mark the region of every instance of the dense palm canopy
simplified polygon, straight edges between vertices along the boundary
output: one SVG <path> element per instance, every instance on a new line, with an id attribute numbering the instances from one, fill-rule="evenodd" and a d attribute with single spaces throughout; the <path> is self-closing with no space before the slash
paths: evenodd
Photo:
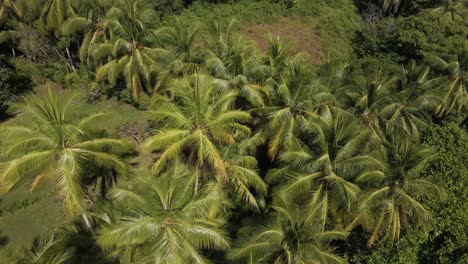
<path id="1" fill-rule="evenodd" d="M 299 57 L 294 57 L 285 62 L 286 67 L 279 81 L 272 80 L 270 85 L 272 92 L 269 106 L 253 109 L 265 117 L 265 122 L 263 132 L 268 140 L 268 154 L 273 160 L 279 152 L 292 145 L 298 142 L 298 134 L 308 127 L 308 121 L 311 117 L 316 116 L 315 110 L 321 105 L 334 102 L 334 98 L 326 91 L 322 91 L 313 86 L 313 82 L 310 78 L 311 72 L 307 68 Z"/>
<path id="2" fill-rule="evenodd" d="M 450 49 L 448 44 L 432 49 L 432 39 L 422 30 L 404 32 L 418 40 L 414 46 L 400 45 L 407 36 L 392 27 L 405 20 L 436 16 L 435 11 L 450 15 L 437 29 L 450 26 L 457 33 L 457 23 L 463 24 L 464 7 L 454 0 L 435 10 L 432 1 L 380 0 L 359 7 L 369 7 L 354 21 L 357 28 L 352 38 L 357 44 L 368 38 L 373 51 L 381 49 L 381 40 L 390 35 L 398 46 L 384 56 L 370 56 L 369 47 L 353 47 L 348 60 L 334 57 L 332 47 L 348 42 L 330 33 L 345 25 L 328 13 L 343 2 L 354 11 L 363 1 L 306 1 L 228 1 L 255 4 L 262 7 L 254 12 L 268 16 L 268 23 L 280 15 L 300 14 L 303 19 L 281 18 L 277 24 L 250 25 L 258 20 L 244 21 L 232 19 L 230 14 L 216 11 L 220 18 L 214 20 L 210 4 L 200 2 L 186 12 L 182 10 L 193 1 L 141 0 L 0 0 L 0 54 L 3 63 L 4 47 L 12 48 L 11 68 L 33 76 L 31 83 L 38 86 L 52 79 L 67 89 L 82 89 L 85 93 L 73 93 L 32 87 L 37 94 L 26 97 L 0 126 L 0 230 L 15 208 L 41 208 L 42 182 L 51 181 L 53 201 L 60 201 L 65 209 L 69 237 L 57 231 L 50 239 L 38 240 L 17 258 L 19 263 L 273 263 L 281 264 L 361 262 L 347 255 L 374 245 L 390 245 L 411 229 L 428 231 L 432 228 L 431 209 L 443 192 L 438 183 L 427 177 L 438 164 L 431 164 L 437 150 L 423 144 L 433 125 L 456 121 L 462 131 L 467 126 L 467 47 L 449 56 L 436 56 L 439 48 Z M 320 52 L 329 53 L 328 59 L 316 64 L 280 35 L 303 35 L 299 32 L 282 32 L 283 24 L 313 23 Z M 0 87 L 15 89 L 23 77 L 7 83 L 10 69 L 0 65 Z M 51 59 L 43 64 L 28 59 L 28 48 L 32 47 Z M 256 31 L 270 26 L 282 34 L 260 39 Z M 432 6 L 428 13 L 409 14 L 422 3 Z M 23 189 L 28 200 L 11 202 Z M 172 6 L 181 13 L 163 13 L 164 6 Z M 408 57 L 407 50 L 419 55 L 432 54 L 423 58 Z M 0 107 L 9 94 L 0 90 Z M 308 20 L 307 12 L 320 13 L 320 17 Z M 98 110 L 105 107 L 116 115 L 110 116 Z M 0 235 L 0 262 L 5 241 Z M 205 16 L 202 21 L 192 15 L 199 13 Z M 261 9 L 270 4 L 279 10 Z M 17 98 L 6 99 L 9 105 Z M 453 168 L 444 168 L 449 175 Z M 426 44 L 431 50 L 421 50 Z M 352 238 L 344 241 L 350 232 Z"/>
<path id="3" fill-rule="evenodd" d="M 304 206 L 309 217 L 321 220 L 324 226 L 330 212 L 335 217 L 337 225 L 342 225 L 342 221 L 351 213 L 356 204 L 360 189 L 352 180 L 362 175 L 372 175 L 379 172 L 382 166 L 381 162 L 368 154 L 373 150 L 376 140 L 372 138 L 372 133 L 359 124 L 358 120 L 350 114 L 342 110 L 333 109 L 329 111 L 324 111 L 317 117 L 310 120 L 310 128 L 304 134 L 302 143 L 290 148 L 282 154 L 282 160 L 284 167 L 270 171 L 269 180 L 274 183 L 279 181 L 283 185 L 279 192 L 290 205 Z"/>
<path id="4" fill-rule="evenodd" d="M 185 148 L 191 148 L 189 162 L 201 168 L 205 163 L 217 172 L 220 181 L 227 180 L 226 168 L 217 145 L 235 144 L 237 137 L 250 134 L 250 128 L 243 124 L 250 120 L 250 116 L 247 112 L 235 110 L 232 108 L 236 93 L 218 85 L 215 79 L 209 76 L 198 74 L 175 80 L 170 88 L 176 98 L 174 103 L 165 96 L 158 98 L 155 104 L 155 109 L 148 112 L 151 118 L 163 125 L 155 136 L 148 139 L 145 143 L 146 148 L 151 151 L 163 150 L 153 168 L 155 174 L 159 173 L 170 159 L 182 155 Z"/>
<path id="5" fill-rule="evenodd" d="M 114 86 L 119 77 L 123 77 L 127 85 L 127 89 L 131 93 L 133 100 L 138 101 L 141 91 L 152 92 L 155 79 L 155 70 L 154 66 L 156 58 L 157 49 L 146 46 L 152 42 L 148 37 L 152 26 L 154 23 L 154 12 L 151 7 L 143 1 L 137 0 L 130 1 L 117 1 L 115 5 L 107 12 L 103 24 L 109 36 L 107 41 L 105 37 L 103 43 L 95 45 L 94 50 L 86 52 L 92 54 L 96 64 L 105 63 L 96 69 L 96 76 L 97 80 L 107 79 Z M 91 47 L 84 46 L 82 51 L 83 53 L 82 58 L 87 56 L 83 54 Z M 90 44 L 93 39 L 90 34 L 89 38 Z M 99 28 L 94 33 L 100 33 Z M 106 58 L 112 58 L 106 62 Z"/>
<path id="6" fill-rule="evenodd" d="M 323 230 L 321 224 L 316 224 L 316 219 L 309 217 L 301 212 L 298 207 L 289 207 L 279 199 L 278 204 L 272 207 L 277 214 L 276 218 L 272 215 L 266 224 L 245 227 L 240 230 L 239 239 L 236 243 L 236 247 L 229 253 L 228 258 L 239 263 L 268 263 L 288 264 L 299 263 L 345 263 L 346 261 L 341 257 L 335 254 L 329 244 L 330 240 L 337 240 L 346 238 L 347 232 L 336 230 Z"/>
<path id="7" fill-rule="evenodd" d="M 430 224 L 430 213 L 421 202 L 421 197 L 426 196 L 440 198 L 441 194 L 439 187 L 427 179 L 421 177 L 421 173 L 432 157 L 431 149 L 417 146 L 407 142 L 402 142 L 383 150 L 382 156 L 386 163 L 385 169 L 380 172 L 360 175 L 355 181 L 369 188 L 360 202 L 359 209 L 360 212 L 357 218 L 364 226 L 372 230 L 372 234 L 369 239 L 368 244 L 370 247 L 381 235 L 386 239 L 394 240 L 398 240 L 402 231 L 406 229 L 411 223 Z"/>
<path id="8" fill-rule="evenodd" d="M 232 36 L 231 31 L 233 21 L 228 26 L 224 26 L 217 24 L 212 25 L 211 34 L 211 38 L 216 40 L 208 46 L 212 46 L 206 51 L 206 66 L 214 76 L 220 79 L 225 80 L 227 85 L 238 92 L 240 96 L 253 106 L 264 106 L 264 95 L 267 89 L 256 81 L 262 78 L 262 72 L 265 68 L 260 63 L 258 54 L 254 47 L 254 42 L 245 39 L 241 36 Z"/>
<path id="9" fill-rule="evenodd" d="M 262 193 L 266 192 L 264 184 L 255 171 L 255 161 L 252 165 L 252 158 L 247 155 L 249 145 L 256 143 L 242 141 L 252 132 L 246 124 L 251 118 L 247 112 L 233 109 L 233 105 L 237 94 L 218 82 L 218 80 L 206 75 L 197 74 L 173 81 L 169 88 L 175 95 L 175 102 L 170 101 L 166 96 L 157 97 L 154 110 L 149 110 L 149 116 L 161 125 L 161 129 L 152 137 L 147 140 L 144 145 L 148 151 L 161 151 L 153 167 L 153 173 L 158 174 L 172 158 L 182 157 L 195 169 L 203 171 L 210 170 L 205 176 L 216 179 L 219 183 L 231 183 L 243 197 L 253 205 L 258 206 L 249 188 L 251 184 Z M 233 159 L 232 154 L 246 154 L 238 159 Z M 201 182 L 197 179 L 194 186 L 196 190 Z M 236 149 L 232 149 L 234 144 L 239 144 Z M 255 145 L 249 147 L 255 148 Z"/>
<path id="10" fill-rule="evenodd" d="M 466 106 L 468 101 L 468 94 L 466 86 L 466 82 L 468 78 L 468 43 L 465 43 L 465 46 L 459 50 L 457 54 L 451 58 L 445 60 L 439 57 L 432 56 L 427 58 L 427 63 L 431 65 L 436 69 L 444 73 L 446 75 L 439 78 L 442 83 L 439 85 L 434 93 L 441 98 L 439 103 L 434 113 L 439 117 L 441 117 L 456 111 L 460 112 L 466 110 Z"/>
<path id="11" fill-rule="evenodd" d="M 223 223 L 221 208 L 227 204 L 223 199 L 221 190 L 215 184 L 207 184 L 196 193 L 192 187 L 196 177 L 186 166 L 176 160 L 158 177 L 141 175 L 133 182 L 129 183 L 127 188 L 117 188 L 112 191 L 113 200 L 117 208 L 122 210 L 122 217 L 116 222 L 112 222 L 105 226 L 99 232 L 98 243 L 106 249 L 115 249 L 114 254 L 119 257 L 120 263 L 210 263 L 202 252 L 210 250 L 221 250 L 229 248 L 229 244 L 225 232 L 220 228 Z"/>
<path id="12" fill-rule="evenodd" d="M 87 207 L 84 198 L 85 194 L 82 187 L 82 178 L 86 177 L 85 170 L 94 167 L 100 167 L 108 169 L 113 169 L 123 174 L 127 168 L 126 163 L 118 157 L 119 153 L 127 151 L 129 147 L 125 142 L 117 139 L 102 137 L 90 127 L 93 121 L 103 116 L 103 112 L 91 115 L 76 117 L 77 95 L 57 95 L 50 88 L 44 98 L 34 97 L 27 98 L 25 104 L 20 106 L 19 111 L 20 123 L 3 127 L 2 156 L 5 161 L 1 163 L 0 172 L 0 180 L 2 193 L 8 191 L 23 178 L 31 178 L 31 190 L 42 181 L 49 179 L 55 179 L 57 191 L 63 200 L 66 211 L 71 215 L 83 212 Z"/>

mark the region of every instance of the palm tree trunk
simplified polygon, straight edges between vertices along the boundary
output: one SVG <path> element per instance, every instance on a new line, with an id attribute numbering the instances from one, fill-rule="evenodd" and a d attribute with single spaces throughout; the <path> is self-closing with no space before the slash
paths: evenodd
<path id="1" fill-rule="evenodd" d="M 82 217 L 84 220 L 85 224 L 89 229 L 91 232 L 94 237 L 95 235 L 95 234 L 90 222 L 85 212 L 83 210 L 82 212 Z"/>
<path id="2" fill-rule="evenodd" d="M 400 217 L 401 224 L 402 230 L 405 230 L 408 224 L 408 221 L 406 213 L 404 209 L 403 205 L 399 204 L 401 205 L 398 205 L 398 209 Z"/>
<path id="3" fill-rule="evenodd" d="M 74 63 L 72 58 L 68 47 L 66 47 L 66 53 L 69 60 L 70 67 L 73 72 L 76 72 L 76 70 L 74 66 Z"/>

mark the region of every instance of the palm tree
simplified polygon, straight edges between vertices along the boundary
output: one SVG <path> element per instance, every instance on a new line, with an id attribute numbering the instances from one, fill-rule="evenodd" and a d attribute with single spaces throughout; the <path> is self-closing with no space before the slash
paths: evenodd
<path id="1" fill-rule="evenodd" d="M 461 112 L 467 109 L 468 101 L 468 96 L 467 89 L 465 84 L 468 79 L 468 42 L 466 42 L 464 47 L 459 50 L 456 56 L 445 60 L 439 57 L 433 56 L 426 58 L 426 62 L 446 75 L 441 78 L 443 82 L 434 90 L 434 95 L 438 96 L 442 99 L 435 111 L 435 115 L 439 118 L 456 111 Z"/>
<path id="2" fill-rule="evenodd" d="M 265 87 L 259 84 L 263 77 L 265 69 L 261 63 L 261 58 L 253 41 L 247 40 L 241 36 L 233 36 L 231 32 L 234 23 L 233 21 L 227 26 L 222 26 L 218 24 L 212 24 L 212 28 L 209 32 L 213 35 L 209 36 L 215 41 L 209 42 L 205 57 L 205 62 L 206 66 L 213 76 L 217 78 L 225 81 L 225 85 L 238 92 L 239 96 L 245 99 L 250 104 L 258 107 L 264 105 L 264 95 L 267 91 Z"/>
<path id="3" fill-rule="evenodd" d="M 76 5 L 77 15 L 69 18 L 63 23 L 62 30 L 64 36 L 74 36 L 80 33 L 84 33 L 78 53 L 80 61 L 85 62 L 90 66 L 94 66 L 91 60 L 98 44 L 106 42 L 110 36 L 106 35 L 103 21 L 105 16 L 111 5 L 111 0 L 87 0 L 85 1 L 80 1 L 78 5 Z"/>
<path id="4" fill-rule="evenodd" d="M 466 9 L 468 5 L 466 1 L 452 0 L 449 0 L 445 1 L 444 5 L 434 9 L 434 11 L 439 13 L 448 15 L 453 22 L 463 22 L 468 14 Z"/>
<path id="5" fill-rule="evenodd" d="M 246 203 L 258 211 L 260 208 L 259 200 L 262 201 L 267 194 L 268 187 L 261 178 L 258 173 L 258 164 L 257 160 L 254 156 L 258 147 L 264 143 L 264 139 L 260 133 L 258 133 L 248 138 L 241 140 L 235 144 L 229 145 L 221 150 L 221 155 L 225 161 L 226 167 L 226 171 L 229 177 L 231 185 L 231 192 L 238 205 L 242 205 Z"/>
<path id="6" fill-rule="evenodd" d="M 428 94 L 441 81 L 438 79 L 429 79 L 430 68 L 425 65 L 418 65 L 413 59 L 407 66 L 403 67 L 401 71 L 397 76 L 396 85 L 392 84 L 389 88 L 389 94 L 380 104 L 378 109 L 378 120 L 374 120 L 374 129 L 380 128 L 381 129 L 385 128 L 385 132 L 390 134 L 394 137 L 408 137 L 416 142 L 419 140 L 421 128 L 431 125 L 432 121 L 430 114 L 440 101 L 438 97 Z"/>
<path id="7" fill-rule="evenodd" d="M 385 11 L 391 13 L 396 13 L 402 5 L 406 3 L 406 1 L 404 0 L 378 0 L 381 1 L 382 6 Z"/>
<path id="8" fill-rule="evenodd" d="M 149 32 L 154 23 L 156 16 L 153 9 L 146 2 L 139 0 L 126 1 L 120 0 L 107 12 L 106 18 L 103 22 L 106 31 L 108 31 L 110 40 L 96 46 L 94 51 L 92 51 L 94 61 L 99 62 L 108 58 L 112 58 L 106 63 L 98 68 L 96 72 L 96 78 L 98 81 L 107 78 L 109 82 L 113 85 L 119 76 L 123 76 L 127 85 L 127 89 L 131 92 L 133 99 L 138 102 L 141 91 L 151 92 L 155 77 L 155 69 L 153 66 L 158 53 L 158 49 L 148 48 L 152 44 L 149 40 Z"/>
<path id="9" fill-rule="evenodd" d="M 287 205 L 279 199 L 279 203 L 273 206 L 274 214 L 270 215 L 267 224 L 244 227 L 240 229 L 238 242 L 237 240 L 234 247 L 228 254 L 228 258 L 239 263 L 273 263 L 282 264 L 305 263 L 346 263 L 345 259 L 335 254 L 329 244 L 330 240 L 337 240 L 346 238 L 347 232 L 335 230 L 330 230 L 324 231 L 320 224 L 316 224 L 313 218 L 308 217 L 300 211 L 298 207 L 291 207 Z"/>
<path id="10" fill-rule="evenodd" d="M 42 236 L 35 240 L 31 249 L 26 251 L 22 255 L 14 257 L 12 261 L 7 264 L 64 264 L 69 263 L 73 256 L 73 251 L 69 248 L 67 249 L 66 245 L 65 234 L 60 232 L 56 232 L 49 237 Z"/>
<path id="11" fill-rule="evenodd" d="M 0 4 L 0 26 L 4 25 L 3 24 L 7 19 L 10 12 L 11 12 L 15 15 L 20 18 L 22 17 L 22 13 L 20 9 L 17 7 L 16 2 L 15 0 L 3 0 Z"/>
<path id="12" fill-rule="evenodd" d="M 149 111 L 149 116 L 158 123 L 161 127 L 157 134 L 147 140 L 143 145 L 147 150 L 160 152 L 157 160 L 153 166 L 153 173 L 157 174 L 165 167 L 166 163 L 177 157 L 185 158 L 192 167 L 209 177 L 213 177 L 220 183 L 230 183 L 237 192 L 254 206 L 257 205 L 253 195 L 249 188 L 254 187 L 260 194 L 266 192 L 266 187 L 255 170 L 256 166 L 252 161 L 251 152 L 254 148 L 256 137 L 251 140 L 244 141 L 251 132 L 249 127 L 244 124 L 252 118 L 247 112 L 233 109 L 233 104 L 237 94 L 233 91 L 218 85 L 216 80 L 209 76 L 196 74 L 172 82 L 169 89 L 174 92 L 175 99 L 171 101 L 168 97 L 159 96 L 154 105 L 156 109 Z M 197 177 L 194 188 L 196 191 L 201 183 Z M 243 158 L 236 159 L 234 155 L 240 155 L 245 154 Z"/>
<path id="13" fill-rule="evenodd" d="M 271 97 L 269 106 L 253 109 L 267 119 L 262 129 L 264 135 L 268 140 L 268 154 L 273 161 L 277 154 L 298 141 L 297 135 L 303 130 L 307 128 L 309 123 L 308 120 L 317 114 L 313 111 L 322 104 L 335 101 L 328 92 L 315 89 L 310 78 L 311 73 L 304 65 L 303 61 L 297 57 L 287 61 L 287 67 L 279 82 L 272 81 L 271 88 Z"/>
<path id="14" fill-rule="evenodd" d="M 19 125 L 7 125 L 2 128 L 4 137 L 1 155 L 5 160 L 0 167 L 0 187 L 2 192 L 9 191 L 20 179 L 28 177 L 34 177 L 30 189 L 34 189 L 38 183 L 44 180 L 55 178 L 57 190 L 62 198 L 67 213 L 71 216 L 85 212 L 86 206 L 84 199 L 85 194 L 82 188 L 82 179 L 88 174 L 83 170 L 92 166 L 115 170 L 123 175 L 128 165 L 116 155 L 129 149 L 128 144 L 120 140 L 100 136 L 91 129 L 90 124 L 98 118 L 103 116 L 102 112 L 77 118 L 77 95 L 55 95 L 50 88 L 44 98 L 35 95 L 27 98 L 25 105 L 21 106 L 18 117 Z"/>
<path id="15" fill-rule="evenodd" d="M 290 205 L 297 205 L 305 207 L 306 214 L 313 218 L 320 219 L 324 225 L 330 213 L 334 216 L 335 224 L 339 226 L 344 224 L 345 219 L 354 213 L 354 209 L 361 189 L 353 183 L 354 179 L 360 175 L 364 175 L 378 173 L 382 166 L 381 162 L 369 154 L 376 146 L 378 142 L 372 137 L 372 133 L 361 125 L 360 121 L 346 111 L 334 108 L 330 111 L 321 112 L 319 117 L 310 120 L 310 128 L 304 132 L 302 143 L 291 147 L 281 155 L 281 159 L 286 166 L 270 171 L 267 180 L 272 183 L 281 182 L 279 192 Z"/>
<path id="16" fill-rule="evenodd" d="M 127 85 L 127 89 L 131 92 L 133 100 L 138 102 L 142 91 L 149 93 L 153 91 L 153 85 L 156 73 L 154 68 L 152 67 L 156 62 L 155 58 L 158 51 L 141 45 L 135 41 L 129 41 L 121 38 L 99 45 L 98 49 L 101 48 L 107 49 L 112 52 L 110 54 L 114 59 L 99 67 L 96 72 L 96 79 L 100 81 L 106 78 L 110 83 L 111 85 L 115 85 L 119 76 L 123 76 Z"/>
<path id="17" fill-rule="evenodd" d="M 122 211 L 122 218 L 103 227 L 100 231 L 98 237 L 98 243 L 105 249 L 114 250 L 121 263 L 209 263 L 203 252 L 229 249 L 229 244 L 224 231 L 220 228 L 223 223 L 219 209 L 225 206 L 222 194 L 217 186 L 213 184 L 207 184 L 195 194 L 192 185 L 195 180 L 194 174 L 179 162 L 175 161 L 160 177 L 146 176 L 140 176 L 126 188 L 117 188 L 112 191 L 113 200 L 118 210 Z"/>
<path id="18" fill-rule="evenodd" d="M 154 37 L 156 38 L 156 42 L 160 47 L 166 51 L 165 58 L 163 58 L 165 65 L 161 65 L 161 66 L 169 77 L 171 76 L 180 77 L 185 74 L 192 74 L 198 71 L 203 61 L 199 49 L 195 48 L 199 37 L 199 29 L 197 26 L 191 25 L 178 18 L 171 26 L 162 27 L 154 32 Z"/>
<path id="19" fill-rule="evenodd" d="M 50 32 L 54 34 L 56 38 L 60 38 L 63 34 L 62 29 L 64 24 L 67 19 L 76 16 L 76 13 L 74 9 L 69 0 L 49 0 L 43 10 L 43 14 L 42 12 L 41 18 L 42 26 L 45 32 Z"/>
<path id="20" fill-rule="evenodd" d="M 350 111 L 361 117 L 363 122 L 367 125 L 371 125 L 374 123 L 378 113 L 383 106 L 388 103 L 397 78 L 394 76 L 383 76 L 379 73 L 377 76 L 369 78 L 362 77 L 355 80 L 352 84 L 343 86 L 338 89 L 334 95 L 344 106 L 348 106 Z"/>
<path id="21" fill-rule="evenodd" d="M 160 96 L 155 103 L 155 109 L 149 112 L 150 117 L 154 120 L 161 123 L 161 128 L 157 134 L 147 140 L 144 145 L 148 151 L 163 151 L 153 167 L 153 173 L 158 174 L 168 161 L 175 157 L 180 156 L 186 148 L 192 149 L 189 162 L 194 163 L 201 168 L 205 163 L 215 170 L 221 178 L 227 179 L 226 169 L 217 145 L 235 144 L 237 133 L 250 134 L 250 129 L 244 123 L 250 120 L 250 115 L 243 111 L 233 110 L 232 105 L 236 96 L 236 92 L 224 90 L 217 85 L 215 79 L 206 75 L 196 74 L 180 79 L 174 80 L 171 87 L 176 97 L 172 103 L 169 98 Z"/>
<path id="22" fill-rule="evenodd" d="M 368 247 L 372 246 L 377 239 L 381 237 L 388 240 L 399 240 L 402 229 L 404 230 L 411 224 L 426 226 L 430 225 L 430 213 L 421 203 L 422 197 L 426 196 L 438 198 L 442 195 L 440 188 L 421 175 L 427 163 L 432 159 L 433 155 L 431 149 L 419 146 L 407 141 L 403 141 L 388 145 L 382 152 L 386 165 L 382 172 L 367 174 L 363 174 L 356 178 L 356 182 L 360 184 L 367 189 L 360 201 L 359 210 L 359 214 L 355 221 L 350 227 L 356 224 L 360 224 L 364 227 L 372 231 L 372 233 L 368 241 Z"/>
<path id="23" fill-rule="evenodd" d="M 267 52 L 265 56 L 266 64 L 268 68 L 268 77 L 276 81 L 279 81 L 281 75 L 285 69 L 287 69 L 288 64 L 288 60 L 292 59 L 293 55 L 294 55 L 291 50 L 289 44 L 279 37 L 279 35 L 273 35 L 269 34 L 268 37 L 268 48 Z"/>

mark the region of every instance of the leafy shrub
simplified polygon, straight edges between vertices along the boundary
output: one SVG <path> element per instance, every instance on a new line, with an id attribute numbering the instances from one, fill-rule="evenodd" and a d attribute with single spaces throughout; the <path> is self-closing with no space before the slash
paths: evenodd
<path id="1" fill-rule="evenodd" d="M 26 92 L 31 90 L 31 81 L 28 75 L 21 72 L 17 72 L 13 65 L 8 62 L 4 56 L 0 56 L 0 119 L 2 119 L 3 113 L 7 110 L 8 106 L 14 99 L 16 97 Z"/>
<path id="2" fill-rule="evenodd" d="M 432 163 L 427 171 L 427 175 L 437 180 L 438 184 L 445 189 L 447 196 L 445 200 L 440 203 L 432 202 L 432 204 L 437 231 L 431 239 L 425 246 L 427 250 L 424 261 L 429 261 L 439 263 L 468 263 L 468 253 L 465 248 L 468 248 L 468 236 L 466 220 L 468 209 L 468 203 L 466 203 L 468 180 L 468 165 L 466 161 L 468 160 L 468 132 L 453 121 L 436 126 L 426 133 L 425 143 L 437 149 L 439 155 L 437 159 Z"/>
<path id="3" fill-rule="evenodd" d="M 396 58 L 398 60 L 408 60 L 436 54 L 455 54 L 458 48 L 463 45 L 468 33 L 468 27 L 462 23 L 451 21 L 449 17 L 441 15 L 431 10 L 426 10 L 418 14 L 406 17 L 388 17 L 377 22 L 368 21 L 363 31 L 359 33 L 355 43 L 360 56 L 380 54 L 386 54 Z"/>

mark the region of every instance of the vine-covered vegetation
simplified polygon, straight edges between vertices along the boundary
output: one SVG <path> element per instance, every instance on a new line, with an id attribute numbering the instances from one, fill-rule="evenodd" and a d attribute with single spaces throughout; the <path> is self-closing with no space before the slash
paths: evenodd
<path id="1" fill-rule="evenodd" d="M 453 0 L 258 0 L 254 1 L 122 0 L 1 0 L 0 5 L 0 229 L 0 263 L 447 263 L 468 263 L 466 183 L 468 178 L 467 153 L 468 2 Z"/>

